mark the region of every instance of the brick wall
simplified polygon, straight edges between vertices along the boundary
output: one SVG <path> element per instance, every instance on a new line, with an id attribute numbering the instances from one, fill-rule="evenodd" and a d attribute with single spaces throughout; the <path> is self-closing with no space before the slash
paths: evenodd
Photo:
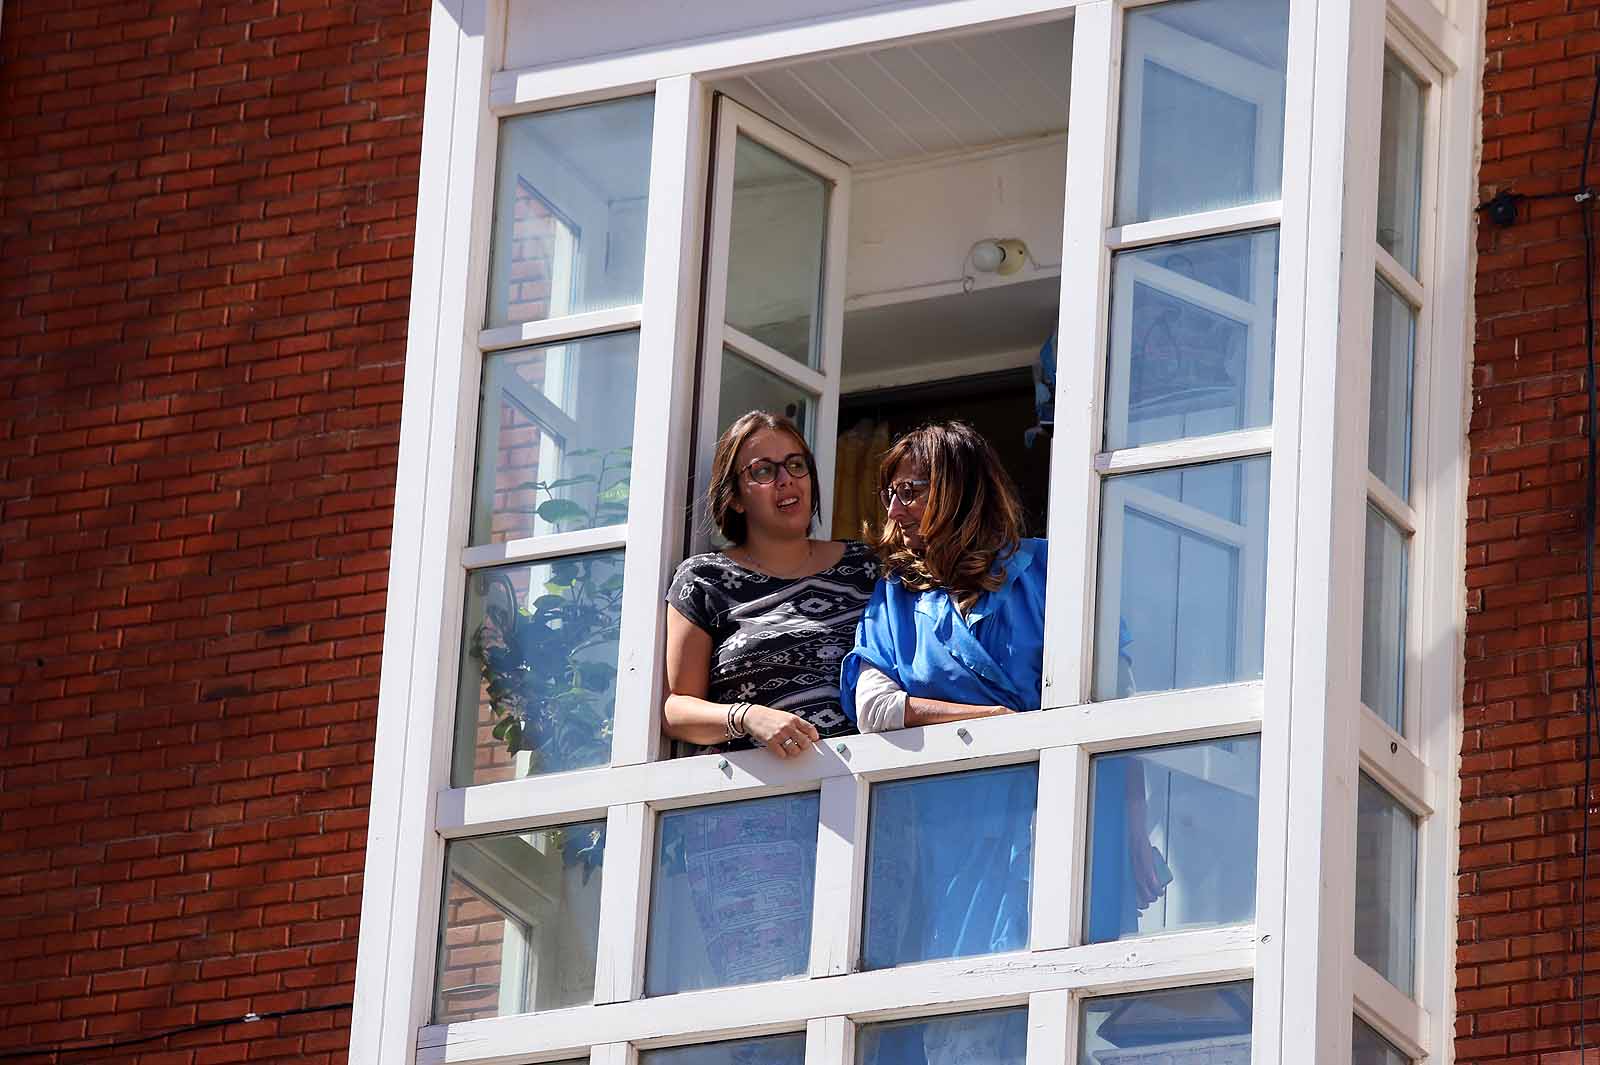
<path id="1" fill-rule="evenodd" d="M 0 27 L 0 1051 L 63 1040 L 98 1039 L 271 1010 L 348 1002 L 352 990 L 415 209 L 428 8 L 426 0 L 67 0 L 13 0 Z M 65 1061 L 341 1061 L 347 1044 L 347 1009 L 215 1030 L 118 1054 L 75 1055 Z"/>
<path id="2" fill-rule="evenodd" d="M 1575 1005 L 1579 801 L 1582 779 L 1583 586 L 1581 512 L 1584 495 L 1582 216 L 1570 197 L 1525 202 L 1518 225 L 1499 230 L 1480 220 L 1476 290 L 1477 323 L 1468 512 L 1468 599 L 1458 973 L 1458 1061 L 1472 1065 L 1507 1062 L 1576 1065 Z M 1600 42 L 1596 5 L 1579 0 L 1489 0 L 1480 192 L 1486 197 L 1505 187 L 1526 195 L 1578 188 L 1587 109 Z M 1600 861 L 1592 865 L 1590 927 L 1600 924 Z M 1600 992 L 1600 936 L 1591 934 L 1590 992 Z M 1590 1045 L 1600 1045 L 1600 1025 L 1590 1024 Z"/>

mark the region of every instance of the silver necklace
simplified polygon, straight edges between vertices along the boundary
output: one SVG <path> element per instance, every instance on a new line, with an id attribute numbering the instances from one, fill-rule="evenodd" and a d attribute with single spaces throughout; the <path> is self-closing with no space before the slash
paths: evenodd
<path id="1" fill-rule="evenodd" d="M 796 579 L 809 574 L 815 556 L 815 541 L 808 539 L 808 548 L 805 562 L 802 567 L 806 572 L 795 574 L 788 574 L 776 572 L 773 568 L 760 562 L 747 547 L 740 546 L 739 550 L 746 565 L 769 576 L 781 579 Z"/>

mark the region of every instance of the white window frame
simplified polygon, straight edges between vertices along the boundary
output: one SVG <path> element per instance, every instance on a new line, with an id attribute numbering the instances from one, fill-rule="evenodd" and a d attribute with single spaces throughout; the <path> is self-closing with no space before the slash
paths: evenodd
<path id="1" fill-rule="evenodd" d="M 1418 1059 L 1449 1054 L 1456 764 L 1461 686 L 1463 423 L 1472 219 L 1438 214 L 1431 232 L 1429 350 L 1459 355 L 1429 360 L 1428 448 L 1436 489 L 1419 515 L 1429 548 L 1417 566 L 1420 637 L 1438 648 L 1418 673 L 1431 724 L 1414 750 L 1350 706 L 1352 645 L 1359 661 L 1362 499 L 1372 274 L 1371 193 L 1344 179 L 1376 156 L 1359 115 L 1374 116 L 1385 19 L 1358 0 L 1292 0 L 1282 199 L 1178 220 L 1110 228 L 1121 15 L 1140 0 L 931 0 L 526 70 L 496 70 L 506 28 L 504 0 L 437 0 L 432 24 L 391 573 L 350 1059 L 354 1064 L 589 1060 L 596 1065 L 632 1065 L 640 1047 L 805 1029 L 808 1065 L 849 1065 L 859 1022 L 1028 1002 L 1030 1065 L 1075 1058 L 1079 1007 L 1085 996 L 1249 978 L 1255 980 L 1254 1063 L 1348 1060 L 1352 1011 Z M 849 736 L 805 762 L 775 762 L 762 751 L 660 761 L 662 593 L 683 546 L 691 452 L 712 79 L 769 64 L 977 27 L 1075 17 L 1060 334 L 1094 340 L 1092 384 L 1061 378 L 1051 486 L 1051 566 L 1044 712 L 891 736 Z M 1272 453 L 1264 680 L 1089 704 L 1098 486 L 1107 473 Z M 472 567 L 626 545 L 623 634 L 612 764 L 602 768 L 458 789 L 448 784 L 464 584 Z M 1110 453 L 1099 451 L 1111 251 L 1119 248 L 1275 225 L 1281 229 L 1273 426 Z M 656 96 L 643 300 L 633 307 L 482 331 L 497 125 L 504 116 L 644 92 Z M 1263 736 L 1256 923 L 1101 944 L 1080 943 L 1088 761 L 1092 753 L 1259 732 Z M 875 780 L 1038 760 L 1041 766 L 1030 950 L 856 973 L 867 790 Z M 640 993 L 655 813 L 662 809 L 812 789 L 823 793 L 817 895 L 811 979 L 645 1000 Z M 641 331 L 632 500 L 627 526 L 467 548 L 480 360 L 491 350 L 631 328 Z M 428 1025 L 445 841 L 601 817 L 608 826 L 595 1006 L 445 1025 Z M 1349 956 L 1356 765 L 1436 824 L 1424 831 L 1420 904 L 1418 1001 L 1395 1004 Z M 1395 0 L 1393 27 L 1442 74 L 1433 204 L 1469 202 L 1481 23 L 1469 12 L 1460 27 L 1426 0 Z"/>

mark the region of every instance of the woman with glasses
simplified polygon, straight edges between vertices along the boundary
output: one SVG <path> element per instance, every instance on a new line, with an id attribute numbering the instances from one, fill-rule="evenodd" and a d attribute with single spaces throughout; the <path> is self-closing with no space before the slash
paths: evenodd
<path id="1" fill-rule="evenodd" d="M 850 648 L 857 622 L 877 580 L 878 564 L 866 545 L 813 539 L 809 532 L 819 512 L 816 464 L 795 423 L 778 414 L 754 410 L 735 421 L 716 443 L 707 500 L 710 519 L 728 545 L 723 551 L 691 556 L 678 567 L 668 595 L 666 733 L 677 739 L 720 751 L 760 746 L 779 759 L 802 758 L 824 737 L 854 730 L 839 703 L 839 664 Z M 814 877 L 816 822 L 789 803 L 730 803 L 708 807 L 690 818 L 662 822 L 655 904 L 671 918 L 653 922 L 646 977 L 646 992 L 702 988 L 780 979 L 801 974 L 808 963 L 811 909 L 807 894 Z"/>
<path id="2" fill-rule="evenodd" d="M 963 422 L 926 425 L 898 440 L 881 461 L 879 481 L 888 519 L 877 544 L 884 571 L 842 668 L 841 694 L 844 709 L 865 733 L 1036 710 L 1041 706 L 1042 658 L 1047 557 L 1045 541 L 1020 536 L 1022 511 L 1016 491 L 987 440 Z M 865 950 L 930 959 L 1025 948 L 1032 847 L 1001 848 L 988 838 L 957 840 L 931 828 L 980 812 L 1003 811 L 1003 817 L 1031 817 L 1032 797 L 995 781 L 933 794 L 921 810 L 881 811 L 901 827 L 887 835 L 902 842 L 881 858 L 889 876 L 909 885 L 904 921 L 880 923 L 891 942 L 868 943 Z M 1127 803 L 1098 818 L 1094 845 L 1096 868 L 1121 872 L 1120 878 L 1097 874 L 1097 895 L 1110 890 L 1113 919 L 1128 926 L 1166 888 L 1147 834 L 1143 773 L 1130 772 L 1115 785 L 1126 792 Z"/>
<path id="3" fill-rule="evenodd" d="M 969 425 L 955 421 L 927 425 L 899 439 L 880 464 L 879 485 L 887 516 L 877 545 L 884 576 L 866 611 L 854 647 L 842 668 L 843 707 L 864 733 L 1038 709 L 1040 705 L 1046 561 L 1046 541 L 1021 537 L 1023 513 L 1018 494 L 989 443 Z"/>
<path id="4" fill-rule="evenodd" d="M 851 647 L 858 620 L 877 580 L 878 564 L 864 543 L 813 539 L 809 533 L 820 508 L 814 458 L 794 423 L 780 414 L 754 410 L 735 421 L 716 443 L 707 500 L 710 519 L 729 545 L 724 551 L 691 556 L 678 567 L 669 592 L 665 731 L 671 737 L 719 751 L 761 746 L 779 758 L 800 757 L 822 738 L 855 731 L 839 702 L 839 665 Z"/>

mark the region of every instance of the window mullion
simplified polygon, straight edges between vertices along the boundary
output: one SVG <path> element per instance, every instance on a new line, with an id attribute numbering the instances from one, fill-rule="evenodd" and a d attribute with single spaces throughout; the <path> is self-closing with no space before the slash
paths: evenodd
<path id="1" fill-rule="evenodd" d="M 805 1065 L 854 1065 L 855 1026 L 845 1016 L 813 1018 L 806 1023 L 806 1039 Z"/>
<path id="2" fill-rule="evenodd" d="M 661 603 L 675 562 L 681 553 L 689 464 L 696 340 L 705 154 L 709 115 L 709 95 L 699 80 L 687 75 L 663 80 L 656 86 L 634 434 L 617 682 L 612 765 L 644 763 L 657 756 L 660 741 L 659 710 L 664 694 L 659 652 L 664 643 L 665 616 Z"/>
<path id="3" fill-rule="evenodd" d="M 653 814 L 644 802 L 609 807 L 606 820 L 606 838 L 600 897 L 599 937 L 596 955 L 594 1003 L 599 1004 L 627 1001 L 635 997 L 642 975 L 650 858 L 653 835 Z"/>
<path id="4" fill-rule="evenodd" d="M 1076 1028 L 1076 1011 L 1070 991 L 1041 991 L 1030 995 L 1028 1004 L 1029 1018 L 1026 1060 L 1029 1065 L 1062 1065 L 1077 1059 Z"/>
<path id="5" fill-rule="evenodd" d="M 1069 946 L 1082 939 L 1074 933 L 1080 922 L 1082 886 L 1084 882 L 1088 756 L 1080 746 L 1044 749 L 1040 755 L 1038 803 L 1034 834 L 1034 862 L 1030 924 L 1032 950 L 1044 950 Z"/>
<path id="6" fill-rule="evenodd" d="M 851 774 L 826 778 L 821 783 L 818 847 L 817 851 L 809 974 L 814 978 L 852 972 L 859 957 L 868 793 L 867 781 Z"/>
<path id="7" fill-rule="evenodd" d="M 1058 336 L 1063 372 L 1058 373 L 1055 432 L 1052 444 L 1048 532 L 1052 555 L 1047 588 L 1042 694 L 1044 706 L 1077 705 L 1087 697 L 1092 669 L 1090 654 L 1092 642 L 1090 590 L 1094 587 L 1094 544 L 1100 482 L 1092 463 L 1099 449 L 1107 310 L 1109 294 L 1105 233 L 1111 169 L 1114 163 L 1115 97 L 1120 13 L 1113 4 L 1089 4 L 1076 12 L 1067 142 L 1066 193 Z"/>

